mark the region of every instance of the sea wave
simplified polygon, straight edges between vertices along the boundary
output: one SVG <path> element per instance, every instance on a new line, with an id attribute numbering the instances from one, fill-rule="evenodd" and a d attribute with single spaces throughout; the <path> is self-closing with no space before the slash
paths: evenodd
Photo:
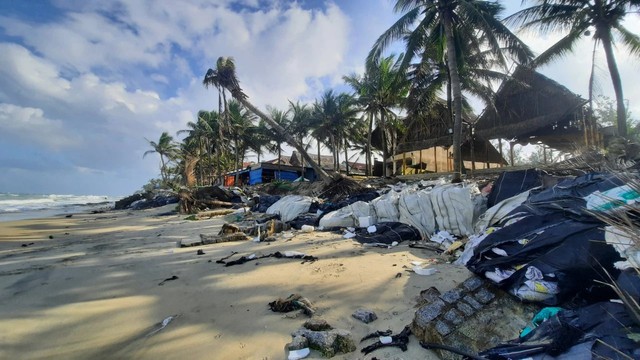
<path id="1" fill-rule="evenodd" d="M 110 205 L 120 198 L 115 197 L 96 195 L 71 195 L 49 194 L 24 194 L 0 193 L 0 213 L 12 213 L 30 211 L 45 210 L 66 209 L 70 207 L 81 207 L 85 206 Z"/>

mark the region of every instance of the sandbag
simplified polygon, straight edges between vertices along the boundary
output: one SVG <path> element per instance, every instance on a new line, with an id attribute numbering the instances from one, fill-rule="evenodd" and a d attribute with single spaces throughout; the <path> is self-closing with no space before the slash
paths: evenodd
<path id="1" fill-rule="evenodd" d="M 287 195 L 279 200 L 268 208 L 266 211 L 267 214 L 278 214 L 283 222 L 288 222 L 294 219 L 299 215 L 308 211 L 313 200 L 311 197 L 298 195 Z"/>
<path id="2" fill-rule="evenodd" d="M 425 239 L 435 232 L 436 226 L 435 214 L 431 202 L 431 198 L 430 191 L 426 190 L 416 190 L 405 189 L 400 194 L 398 202 L 399 222 L 411 225 L 420 231 L 422 238 Z"/>
<path id="3" fill-rule="evenodd" d="M 319 222 L 319 226 L 324 228 L 345 227 L 354 227 L 359 226 L 358 221 L 359 217 L 367 217 L 372 216 L 372 223 L 375 223 L 375 218 L 372 213 L 371 207 L 367 202 L 358 201 L 357 202 L 334 211 L 327 214 L 322 217 Z"/>
<path id="4" fill-rule="evenodd" d="M 431 201 L 436 217 L 437 226 L 440 231 L 447 231 L 453 235 L 462 236 L 467 236 L 472 234 L 473 229 L 472 224 L 474 205 L 471 199 L 471 194 L 469 188 L 464 187 L 454 184 L 434 187 L 431 193 Z"/>
<path id="5" fill-rule="evenodd" d="M 398 203 L 400 195 L 398 192 L 392 190 L 385 194 L 370 202 L 374 211 L 378 222 L 397 222 L 399 219 Z"/>

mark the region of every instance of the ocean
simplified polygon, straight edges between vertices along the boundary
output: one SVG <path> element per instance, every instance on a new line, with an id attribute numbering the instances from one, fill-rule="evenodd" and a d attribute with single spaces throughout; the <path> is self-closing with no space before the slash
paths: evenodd
<path id="1" fill-rule="evenodd" d="M 112 208 L 116 200 L 120 200 L 120 197 L 89 195 L 23 194 L 0 193 L 0 221 L 9 221 L 50 217 L 58 215 L 65 215 L 84 212 L 90 212 L 94 210 Z"/>

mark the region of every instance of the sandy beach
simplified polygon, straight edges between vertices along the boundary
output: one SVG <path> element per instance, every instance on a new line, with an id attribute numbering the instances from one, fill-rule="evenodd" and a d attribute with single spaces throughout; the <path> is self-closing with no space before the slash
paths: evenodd
<path id="1" fill-rule="evenodd" d="M 274 313 L 267 307 L 270 302 L 297 292 L 309 299 L 318 309 L 316 316 L 329 322 L 333 327 L 350 331 L 356 341 L 372 331 L 391 329 L 396 333 L 413 320 L 418 292 L 431 286 L 446 292 L 468 277 L 470 273 L 463 267 L 447 264 L 434 265 L 441 271 L 431 276 L 421 276 L 407 271 L 413 261 L 431 262 L 439 256 L 427 250 L 414 249 L 402 244 L 392 249 L 366 248 L 354 241 L 329 232 L 290 232 L 271 243 L 233 242 L 178 249 L 175 241 L 195 241 L 201 233 L 216 234 L 224 222 L 223 218 L 188 222 L 182 215 L 159 216 L 172 206 L 141 211 L 117 211 L 0 223 L 0 359 L 82 359 L 95 358 L 176 359 L 283 359 L 290 335 L 309 318 L 299 313 Z M 422 349 L 412 336 L 407 353 L 395 348 L 380 349 L 364 357 L 359 351 L 334 357 L 338 359 L 392 359 L 437 358 L 432 352 Z M 287 250 L 299 251 L 319 258 L 317 262 L 303 263 L 299 260 L 268 258 L 229 267 L 215 261 L 236 251 L 238 255 L 265 254 Z M 375 310 L 379 319 L 366 325 L 350 316 L 361 307 Z M 171 316 L 175 317 L 160 331 L 162 321 Z M 309 358 L 321 358 L 319 353 L 313 352 Z M 195 255 L 198 249 L 204 250 L 205 255 Z M 176 275 L 176 280 L 161 282 Z"/>

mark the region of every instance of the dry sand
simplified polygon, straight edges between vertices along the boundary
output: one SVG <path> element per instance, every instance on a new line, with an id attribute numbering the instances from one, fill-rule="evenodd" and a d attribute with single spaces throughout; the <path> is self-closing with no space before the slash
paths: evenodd
<path id="1" fill-rule="evenodd" d="M 19 359 L 283 359 L 285 345 L 291 341 L 290 333 L 302 326 L 307 316 L 270 312 L 267 303 L 297 292 L 312 301 L 319 310 L 317 315 L 335 327 L 351 331 L 356 341 L 372 331 L 390 329 L 397 333 L 413 320 L 417 296 L 421 290 L 434 286 L 445 292 L 470 276 L 466 268 L 447 264 L 436 265 L 440 272 L 431 276 L 422 276 L 405 271 L 413 261 L 428 261 L 438 257 L 430 251 L 410 248 L 402 244 L 392 249 L 365 248 L 356 242 L 332 233 L 321 232 L 305 233 L 293 231 L 290 238 L 280 237 L 275 243 L 234 242 L 187 248 L 175 248 L 176 240 L 193 241 L 202 233 L 216 234 L 224 222 L 222 218 L 187 222 L 182 215 L 158 216 L 169 207 L 140 211 L 122 211 L 0 223 L 0 359 Z M 365 357 L 359 351 L 365 344 L 359 344 L 357 351 L 333 359 L 437 359 L 433 352 L 422 349 L 412 336 L 408 352 L 393 348 L 380 349 Z M 292 249 L 318 257 L 317 262 L 301 264 L 300 260 L 270 258 L 230 267 L 214 262 L 236 250 L 240 255 L 265 254 Z M 378 320 L 366 325 L 350 316 L 361 306 L 377 312 Z M 164 318 L 178 315 L 165 328 L 154 333 Z M 160 284 L 161 280 L 175 276 L 179 279 Z M 202 249 L 206 255 L 196 256 L 197 249 Z M 313 352 L 309 358 L 320 358 L 319 353 Z"/>

